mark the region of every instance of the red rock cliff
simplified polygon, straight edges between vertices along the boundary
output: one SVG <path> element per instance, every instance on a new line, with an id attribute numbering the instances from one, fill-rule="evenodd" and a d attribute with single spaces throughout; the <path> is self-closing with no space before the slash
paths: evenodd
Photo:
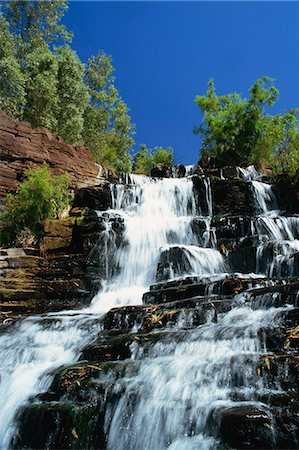
<path id="1" fill-rule="evenodd" d="M 16 181 L 22 179 L 22 175 L 25 169 L 32 166 L 36 166 L 47 163 L 54 175 L 65 173 L 69 174 L 71 181 L 70 185 L 73 187 L 100 184 L 103 171 L 101 167 L 93 162 L 90 150 L 84 146 L 73 147 L 65 142 L 62 138 L 53 134 L 45 128 L 32 128 L 29 122 L 20 122 L 10 117 L 0 109 L 0 200 L 9 192 L 15 191 L 17 186 Z"/>

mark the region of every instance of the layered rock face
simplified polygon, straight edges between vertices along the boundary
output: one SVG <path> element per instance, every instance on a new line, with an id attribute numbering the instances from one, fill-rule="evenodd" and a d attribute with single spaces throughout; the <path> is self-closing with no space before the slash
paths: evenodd
<path id="1" fill-rule="evenodd" d="M 80 146 L 75 148 L 63 141 L 63 139 L 54 135 L 45 128 L 32 128 L 29 122 L 19 122 L 0 110 L 0 148 L 1 152 L 0 171 L 0 199 L 5 197 L 8 192 L 14 192 L 17 186 L 15 181 L 21 181 L 23 177 L 24 169 L 31 167 L 35 167 L 45 163 L 48 164 L 53 174 L 58 175 L 62 173 L 67 173 L 70 178 L 71 187 L 98 184 L 103 176 L 103 169 L 92 161 L 91 152 L 86 147 Z"/>
<path id="2" fill-rule="evenodd" d="M 291 184 L 288 204 L 284 205 L 279 180 L 252 179 L 240 176 L 232 169 L 221 177 L 196 174 L 189 178 L 154 180 L 134 176 L 125 184 L 78 191 L 70 219 L 45 223 L 45 235 L 41 247 L 46 259 L 73 251 L 71 259 L 80 255 L 85 282 L 80 286 L 90 294 L 102 288 L 87 310 L 34 318 L 32 323 L 39 328 L 42 337 L 59 332 L 55 357 L 60 358 L 62 347 L 72 354 L 63 356 L 55 366 L 44 357 L 30 356 L 36 365 L 44 364 L 48 369 L 40 374 L 39 388 L 32 389 L 15 410 L 17 417 L 6 441 L 13 448 L 148 449 L 152 450 L 197 448 L 202 449 L 298 449 L 298 368 L 299 271 L 298 258 L 299 223 L 296 188 Z M 9 321 L 4 324 L 14 343 L 28 337 L 29 322 L 24 321 L 19 332 Z M 42 344 L 32 343 L 34 350 Z M 0 353 L 3 345 L 0 335 Z M 44 349 L 51 353 L 50 345 Z M 275 181 L 272 185 L 263 181 Z"/>
<path id="3" fill-rule="evenodd" d="M 24 248 L 2 249 L 0 259 L 0 270 L 2 281 L 0 288 L 0 319 L 3 324 L 11 323 L 27 315 L 82 307 L 88 305 L 92 297 L 100 288 L 102 281 L 107 278 L 113 267 L 113 253 L 107 244 L 107 253 L 102 253 L 107 237 L 107 221 L 103 218 L 99 218 L 94 210 L 83 206 L 75 206 L 71 209 L 69 217 L 57 220 L 47 220 L 44 225 L 44 235 L 40 242 L 39 248 Z M 120 218 L 110 219 L 110 225 L 114 231 L 115 241 L 119 244 L 122 232 L 122 223 Z M 106 209 L 111 203 L 110 190 L 102 186 L 94 187 L 94 192 L 101 198 L 106 199 Z M 86 204 L 90 203 L 89 197 L 86 197 L 86 192 L 79 189 L 76 195 L 85 199 Z M 105 267 L 109 265 L 109 272 Z"/>

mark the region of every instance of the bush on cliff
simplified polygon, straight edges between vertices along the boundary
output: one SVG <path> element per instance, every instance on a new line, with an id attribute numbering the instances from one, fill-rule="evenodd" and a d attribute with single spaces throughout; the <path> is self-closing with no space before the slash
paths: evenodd
<path id="1" fill-rule="evenodd" d="M 69 203 L 68 194 L 68 177 L 64 175 L 53 177 L 50 172 L 48 167 L 45 165 L 35 170 L 27 169 L 24 174 L 27 180 L 18 184 L 18 191 L 16 195 L 8 194 L 6 201 L 7 210 L 1 217 L 2 226 L 1 227 L 1 245 L 8 245 L 15 244 L 18 236 L 25 230 L 30 230 L 38 239 L 41 235 L 43 222 L 47 218 L 51 219 L 56 218 L 66 209 Z"/>
<path id="2" fill-rule="evenodd" d="M 272 107 L 278 99 L 279 93 L 272 81 L 268 76 L 257 80 L 249 90 L 249 98 L 244 98 L 239 94 L 235 93 L 219 96 L 216 93 L 213 80 L 209 81 L 206 95 L 196 97 L 195 101 L 203 114 L 203 120 L 199 127 L 195 128 L 194 132 L 202 136 L 202 147 L 201 151 L 203 155 L 215 157 L 219 165 L 259 164 L 263 161 L 274 164 L 277 172 L 289 170 L 293 171 L 298 168 L 298 157 L 296 163 L 296 155 L 298 155 L 298 149 L 294 151 L 295 143 L 298 138 L 298 123 L 295 110 L 283 115 L 274 115 L 266 114 L 266 108 Z M 284 165 L 277 155 L 289 155 L 284 158 Z"/>

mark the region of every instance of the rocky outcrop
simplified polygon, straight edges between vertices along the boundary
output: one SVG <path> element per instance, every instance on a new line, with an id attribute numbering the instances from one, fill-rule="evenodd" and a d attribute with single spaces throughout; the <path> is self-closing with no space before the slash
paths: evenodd
<path id="1" fill-rule="evenodd" d="M 88 305 L 92 297 L 99 289 L 103 280 L 115 274 L 118 269 L 114 260 L 116 247 L 122 244 L 123 219 L 116 215 L 110 218 L 99 215 L 92 209 L 85 206 L 71 208 L 69 217 L 57 220 L 47 220 L 44 225 L 44 234 L 40 242 L 39 248 L 28 248 L 2 249 L 0 259 L 0 273 L 2 280 L 0 288 L 0 323 L 7 324 L 27 315 L 59 310 L 79 308 Z M 99 187 L 95 189 L 98 205 L 106 210 L 107 195 L 108 191 Z M 89 197 L 77 190 L 77 194 L 83 205 L 89 204 Z M 107 252 L 102 252 L 105 247 Z"/>
<path id="2" fill-rule="evenodd" d="M 195 327 L 208 322 L 217 322 L 219 313 L 228 311 L 234 307 L 235 294 L 248 287 L 249 280 L 234 280 L 228 295 L 207 296 L 187 298 L 177 295 L 180 299 L 169 298 L 170 303 L 162 303 L 114 308 L 108 312 L 102 325 L 102 330 L 95 341 L 82 349 L 80 360 L 75 364 L 64 366 L 56 370 L 52 384 L 49 390 L 35 399 L 23 409 L 19 418 L 20 425 L 13 444 L 13 448 L 77 448 L 106 449 L 109 426 L 109 419 L 126 387 L 126 383 L 139 372 L 141 354 L 144 358 L 153 354 L 155 345 L 170 343 L 174 346 L 185 341 Z M 243 364 L 251 364 L 254 369 L 252 382 L 261 383 L 267 387 L 269 391 L 262 391 L 254 398 L 272 406 L 271 413 L 253 402 L 242 403 L 242 396 L 232 407 L 222 407 L 220 401 L 219 408 L 211 411 L 208 420 L 209 431 L 220 441 L 219 448 L 252 449 L 297 448 L 297 431 L 299 423 L 297 411 L 298 389 L 298 356 L 296 346 L 298 335 L 298 304 L 297 308 L 288 310 L 283 313 L 280 324 L 274 329 L 272 323 L 260 330 L 259 337 L 270 353 L 251 361 L 247 354 Z M 263 296 L 267 287 L 257 288 L 253 297 L 248 296 L 248 305 L 259 296 Z M 278 390 L 275 396 L 271 389 L 278 383 L 289 390 L 289 395 Z M 235 374 L 233 383 L 238 386 L 238 365 L 231 365 Z M 176 292 L 183 292 L 177 281 Z M 130 392 L 130 397 L 134 404 L 134 392 Z M 275 441 L 272 433 L 275 423 Z M 162 291 L 167 284 L 159 286 Z M 256 284 L 262 280 L 251 280 Z M 209 281 L 205 288 L 209 292 Z M 286 295 L 284 303 L 289 301 Z"/>
<path id="3" fill-rule="evenodd" d="M 274 189 L 278 202 L 280 209 L 285 211 L 289 213 L 299 213 L 299 171 L 297 174 L 293 175 L 284 174 L 277 177 L 274 182 Z"/>
<path id="4" fill-rule="evenodd" d="M 223 179 L 214 176 L 209 178 L 205 176 L 194 175 L 193 178 L 194 190 L 199 208 L 205 214 L 207 214 L 209 206 L 207 202 L 213 202 L 212 213 L 214 216 L 219 215 L 239 215 L 248 216 L 252 215 L 254 210 L 253 203 L 253 198 L 251 193 L 249 184 L 245 180 L 238 178 Z M 207 198 L 207 184 L 209 184 L 208 188 L 211 194 L 211 198 Z"/>
<path id="5" fill-rule="evenodd" d="M 53 134 L 45 128 L 32 128 L 29 122 L 20 122 L 10 117 L 2 111 L 0 111 L 0 149 L 1 153 L 0 170 L 0 197 L 4 197 L 9 192 L 14 192 L 17 187 L 16 182 L 22 180 L 25 168 L 34 167 L 46 163 L 54 175 L 65 173 L 69 174 L 71 187 L 99 184 L 104 175 L 101 167 L 93 162 L 91 153 L 88 148 L 81 146 L 73 147 L 65 142 L 62 138 Z"/>

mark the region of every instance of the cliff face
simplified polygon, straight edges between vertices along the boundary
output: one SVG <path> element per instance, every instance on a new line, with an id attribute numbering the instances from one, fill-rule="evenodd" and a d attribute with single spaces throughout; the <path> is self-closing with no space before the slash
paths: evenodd
<path id="1" fill-rule="evenodd" d="M 17 186 L 16 181 L 22 180 L 24 170 L 29 167 L 41 165 L 47 163 L 54 175 L 58 175 L 62 173 L 67 173 L 70 177 L 70 184 L 72 188 L 82 186 L 98 184 L 103 176 L 103 169 L 92 161 L 92 155 L 88 148 L 81 146 L 73 147 L 65 142 L 62 138 L 53 134 L 45 128 L 34 128 L 27 122 L 20 122 L 8 116 L 7 114 L 0 110 L 0 153 L 1 157 L 0 164 L 0 199 L 5 197 L 7 193 L 15 191 Z"/>

